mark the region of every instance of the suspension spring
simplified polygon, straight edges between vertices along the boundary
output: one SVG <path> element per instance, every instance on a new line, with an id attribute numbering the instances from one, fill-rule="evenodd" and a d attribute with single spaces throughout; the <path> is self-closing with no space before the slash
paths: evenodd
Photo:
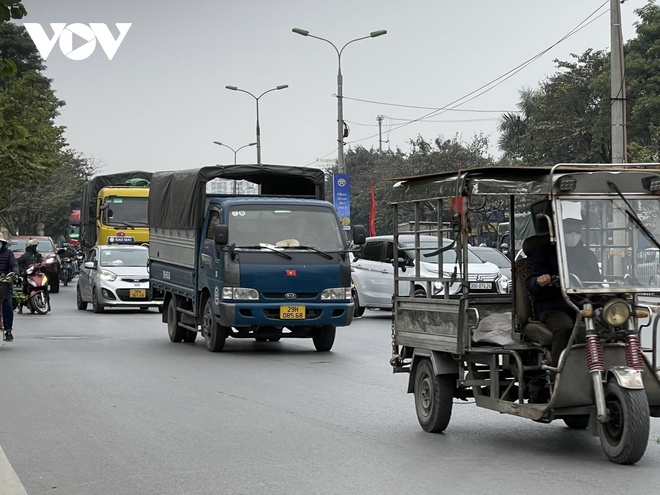
<path id="1" fill-rule="evenodd" d="M 586 353 L 588 368 L 589 372 L 598 371 L 604 371 L 603 353 L 601 344 L 597 335 L 587 335 L 586 340 Z"/>
<path id="2" fill-rule="evenodd" d="M 626 338 L 626 344 L 625 349 L 627 366 L 635 370 L 639 371 L 643 371 L 643 360 L 641 348 L 639 341 L 638 336 L 634 334 L 629 334 Z"/>

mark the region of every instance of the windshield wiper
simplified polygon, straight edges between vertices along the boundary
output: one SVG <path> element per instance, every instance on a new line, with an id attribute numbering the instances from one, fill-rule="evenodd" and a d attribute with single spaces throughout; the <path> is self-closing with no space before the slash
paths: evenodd
<path id="1" fill-rule="evenodd" d="M 654 244 L 656 248 L 660 249 L 660 244 L 653 235 L 644 224 L 623 194 L 619 188 L 614 182 L 608 181 L 607 183 L 610 188 L 621 198 L 627 207 L 626 214 L 631 221 L 636 224 L 649 240 Z"/>
<path id="2" fill-rule="evenodd" d="M 313 246 L 299 245 L 297 246 L 283 246 L 284 249 L 306 249 L 311 250 L 317 253 L 327 259 L 333 259 L 332 255 L 329 254 Z"/>
<path id="3" fill-rule="evenodd" d="M 286 253 L 283 252 L 279 249 L 274 246 L 267 244 L 263 243 L 259 245 L 236 246 L 232 249 L 267 249 L 287 259 L 292 259 L 292 257 Z"/>

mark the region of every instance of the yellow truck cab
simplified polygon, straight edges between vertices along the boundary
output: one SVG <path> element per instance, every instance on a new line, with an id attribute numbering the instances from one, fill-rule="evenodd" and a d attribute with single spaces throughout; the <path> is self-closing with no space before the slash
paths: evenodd
<path id="1" fill-rule="evenodd" d="M 149 230 L 147 214 L 147 209 L 152 172 L 135 171 L 115 174 L 96 176 L 83 185 L 80 224 L 81 228 L 80 239 L 83 250 L 87 250 L 96 245 L 119 244 L 141 244 L 149 242 Z"/>
<path id="2" fill-rule="evenodd" d="M 149 187 L 123 186 L 104 187 L 100 190 L 97 198 L 98 208 L 97 220 L 98 232 L 97 244 L 118 244 L 122 243 L 135 244 L 147 243 L 149 239 L 149 231 L 147 215 L 147 209 L 149 193 Z"/>

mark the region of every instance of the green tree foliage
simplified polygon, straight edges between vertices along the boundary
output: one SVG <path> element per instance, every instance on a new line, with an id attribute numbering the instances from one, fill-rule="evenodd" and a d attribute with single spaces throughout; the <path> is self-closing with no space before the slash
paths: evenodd
<path id="1" fill-rule="evenodd" d="M 593 163 L 610 161 L 608 129 L 599 125 L 599 117 L 605 108 L 609 111 L 609 87 L 604 94 L 604 88 L 594 85 L 594 81 L 606 71 L 607 58 L 604 52 L 590 50 L 579 56 L 573 54 L 574 62 L 554 61 L 560 71 L 543 81 L 537 90 L 526 89 L 521 92 L 520 113 L 509 113 L 502 116 L 499 126 L 501 134 L 499 145 L 504 154 L 503 160 L 510 164 L 520 163 L 528 165 L 552 165 L 562 162 L 582 162 Z"/>
<path id="2" fill-rule="evenodd" d="M 499 126 L 501 136 L 498 143 L 504 153 L 503 162 L 531 165 L 551 165 L 562 162 L 611 163 L 611 105 L 610 54 L 590 49 L 570 62 L 556 61 L 558 72 L 541 82 L 538 89 L 521 90 L 520 113 L 503 114 Z M 660 9 L 655 0 L 650 0 L 645 6 L 635 11 L 640 19 L 636 24 L 636 37 L 627 42 L 624 48 L 627 119 L 627 140 L 628 162 L 660 162 L 660 31 Z"/>
<path id="3" fill-rule="evenodd" d="M 374 183 L 376 203 L 376 230 L 378 234 L 391 233 L 393 228 L 390 204 L 394 182 L 390 179 L 448 171 L 458 172 L 460 167 L 472 167 L 493 166 L 494 160 L 488 153 L 488 139 L 481 135 L 474 137 L 470 143 L 463 142 L 457 135 L 451 139 L 438 138 L 433 141 L 426 141 L 422 136 L 410 142 L 411 151 L 407 154 L 400 150 L 383 152 L 372 149 L 368 150 L 360 146 L 348 150 L 346 157 L 347 171 L 350 175 L 351 207 L 351 225 L 368 225 L 371 208 L 371 183 Z"/>
<path id="4" fill-rule="evenodd" d="M 0 192 L 0 224 L 12 233 L 32 234 L 36 232 L 36 224 L 44 223 L 47 233 L 56 236 L 63 232 L 69 217 L 71 201 L 80 195 L 82 183 L 92 175 L 96 168 L 91 161 L 68 149 L 63 136 L 64 128 L 55 124 L 55 119 L 59 114 L 59 108 L 65 103 L 57 99 L 51 87 L 51 80 L 42 75 L 45 65 L 31 39 L 23 27 L 3 22 L 0 25 L 0 57 L 3 61 L 2 67 L 8 67 L 12 69 L 0 79 Z M 13 12 L 25 13 L 19 1 L 0 0 L 0 19 L 5 6 Z"/>
<path id="5" fill-rule="evenodd" d="M 27 188 L 23 187 L 14 187 L 10 192 L 10 200 L 7 206 L 0 213 L 0 221 L 13 233 L 31 234 L 36 232 L 36 225 L 41 222 L 46 226 L 45 233 L 55 239 L 65 232 L 71 210 L 71 201 L 80 196 L 84 182 L 88 181 L 98 170 L 98 165 L 91 160 L 71 150 L 61 152 L 57 165 L 50 172 L 48 178 L 36 187 Z"/>

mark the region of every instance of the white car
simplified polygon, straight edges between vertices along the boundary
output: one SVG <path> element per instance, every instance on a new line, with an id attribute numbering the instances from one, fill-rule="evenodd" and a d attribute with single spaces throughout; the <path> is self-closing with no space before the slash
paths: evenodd
<path id="1" fill-rule="evenodd" d="M 394 290 L 394 281 L 393 236 L 383 236 L 369 237 L 352 264 L 352 279 L 355 286 L 354 295 L 357 316 L 361 315 L 365 308 L 376 309 L 391 309 Z M 482 260 L 472 252 L 468 250 L 468 277 L 471 293 L 508 293 L 510 285 L 508 278 L 504 276 L 496 265 Z M 405 268 L 399 268 L 399 277 L 413 276 L 417 262 L 414 249 L 414 235 L 399 235 L 399 257 L 403 257 Z M 424 256 L 420 266 L 420 276 L 425 277 L 438 278 L 438 255 Z M 451 257 L 455 255 L 455 251 L 451 249 L 444 252 L 442 269 L 444 278 L 449 278 L 457 265 Z M 425 255 L 437 250 L 438 238 L 431 236 L 420 236 L 421 247 L 428 247 L 420 254 Z M 399 295 L 408 295 L 411 283 L 399 281 Z M 433 282 L 433 295 L 440 295 L 445 291 L 442 283 Z M 427 291 L 421 284 L 415 286 L 415 294 L 423 297 Z M 450 294 L 457 294 L 461 289 L 461 283 L 455 283 L 450 286 Z M 447 246 L 453 241 L 443 238 L 443 245 Z"/>
<path id="2" fill-rule="evenodd" d="M 149 274 L 147 269 L 148 255 L 148 247 L 133 245 L 101 245 L 90 249 L 80 270 L 77 285 L 77 306 L 79 310 L 85 310 L 90 302 L 94 312 L 99 313 L 110 307 L 131 307 L 146 310 L 152 307 L 162 309 L 163 300 L 160 294 L 153 295 L 149 286 Z"/>

